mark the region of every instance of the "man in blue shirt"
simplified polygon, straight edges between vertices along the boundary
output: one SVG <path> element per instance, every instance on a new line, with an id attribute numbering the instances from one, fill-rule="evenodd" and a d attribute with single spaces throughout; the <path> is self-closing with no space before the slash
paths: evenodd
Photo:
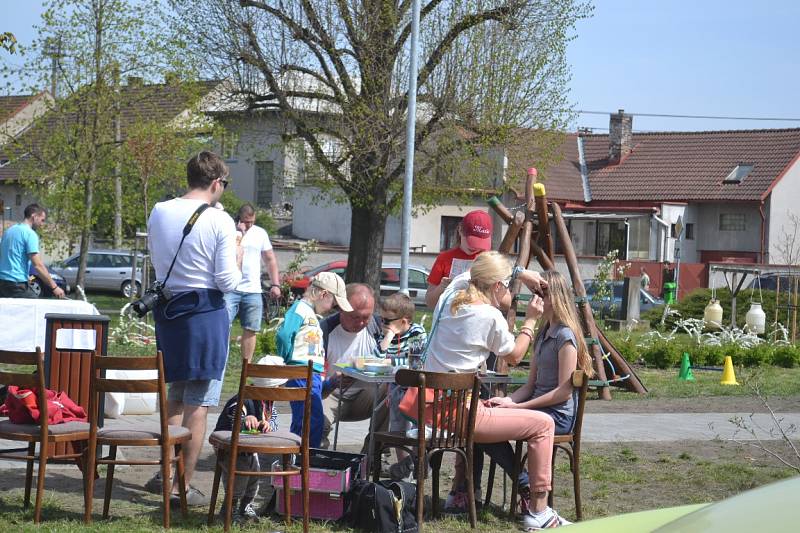
<path id="1" fill-rule="evenodd" d="M 39 252 L 39 238 L 35 230 L 43 226 L 46 218 L 46 210 L 37 204 L 30 204 L 25 208 L 23 221 L 6 230 L 0 243 L 0 297 L 9 298 L 36 298 L 35 294 L 30 289 L 28 284 L 30 263 L 32 262 L 38 276 L 42 282 L 51 288 L 54 296 L 61 298 L 65 297 L 64 291 L 54 282 L 42 261 Z"/>

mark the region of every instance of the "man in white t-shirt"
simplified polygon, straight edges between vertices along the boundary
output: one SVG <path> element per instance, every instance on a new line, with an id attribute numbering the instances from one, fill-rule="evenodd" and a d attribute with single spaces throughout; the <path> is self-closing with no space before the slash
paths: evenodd
<path id="1" fill-rule="evenodd" d="M 204 150 L 187 162 L 188 191 L 181 197 L 155 204 L 148 220 L 148 245 L 157 280 L 165 284 L 171 294 L 169 299 L 161 298 L 153 310 L 157 343 L 163 354 L 165 380 L 168 384 L 167 405 L 169 425 L 186 427 L 193 437 L 183 447 L 185 479 L 188 486 L 192 479 L 205 438 L 208 408 L 219 403 L 228 352 L 229 323 L 223 294 L 234 290 L 241 281 L 241 254 L 236 241 L 234 221 L 223 210 L 205 207 L 216 205 L 229 182 L 227 167 L 219 156 Z M 207 505 L 209 500 L 202 492 L 190 485 L 187 494 L 188 505 Z M 145 486 L 151 492 L 160 492 L 162 481 L 158 472 Z M 188 234 L 183 231 L 190 219 L 194 223 Z M 177 475 L 172 484 L 172 493 L 177 495 Z"/>
<path id="2" fill-rule="evenodd" d="M 238 221 L 237 228 L 241 236 L 240 245 L 243 250 L 242 279 L 236 290 L 225 294 L 225 300 L 230 323 L 238 316 L 243 329 L 241 340 L 241 356 L 250 362 L 255 351 L 256 337 L 261 328 L 263 313 L 261 278 L 262 259 L 266 266 L 271 280 L 269 298 L 279 298 L 281 294 L 279 283 L 278 264 L 267 232 L 262 228 L 255 225 L 256 216 L 254 207 L 247 202 L 239 209 L 237 217 Z"/>

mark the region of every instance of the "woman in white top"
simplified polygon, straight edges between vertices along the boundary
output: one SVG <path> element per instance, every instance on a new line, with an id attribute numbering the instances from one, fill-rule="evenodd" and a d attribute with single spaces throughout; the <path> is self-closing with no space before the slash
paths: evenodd
<path id="1" fill-rule="evenodd" d="M 509 285 L 512 280 L 512 270 L 510 262 L 498 252 L 483 252 L 472 265 L 469 284 L 466 289 L 446 291 L 440 299 L 441 310 L 426 353 L 424 370 L 442 372 L 475 372 L 492 352 L 512 365 L 518 364 L 526 354 L 533 339 L 533 329 L 536 320 L 543 312 L 543 299 L 537 295 L 547 285 L 537 273 L 525 270 L 517 273 L 518 277 L 534 294 L 527 308 L 524 323 L 517 338 L 510 332 L 502 310 L 508 309 L 511 303 Z M 526 440 L 528 444 L 528 468 L 531 486 L 531 495 L 524 526 L 528 529 L 555 527 L 565 522 L 547 504 L 547 497 L 551 487 L 551 466 L 554 429 L 553 419 L 545 413 L 530 410 L 495 408 L 479 403 L 475 426 L 474 441 L 478 443 L 494 443 L 512 440 Z M 450 507 L 464 507 L 464 483 L 471 483 L 470 476 L 465 476 L 463 463 L 457 464 L 453 490 L 447 500 Z"/>

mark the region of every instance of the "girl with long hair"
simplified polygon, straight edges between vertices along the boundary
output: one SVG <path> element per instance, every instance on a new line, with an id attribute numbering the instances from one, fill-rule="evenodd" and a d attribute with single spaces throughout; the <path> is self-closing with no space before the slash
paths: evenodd
<path id="1" fill-rule="evenodd" d="M 509 285 L 513 280 L 511 263 L 498 252 L 485 252 L 475 259 L 470 271 L 468 284 L 463 288 L 464 280 L 456 279 L 441 297 L 434 314 L 437 318 L 426 354 L 424 370 L 440 372 L 475 372 L 492 352 L 512 365 L 518 364 L 527 352 L 534 338 L 533 327 L 544 311 L 544 299 L 539 296 L 548 286 L 538 273 L 525 270 L 517 271 L 517 276 L 534 294 L 526 310 L 525 319 L 517 337 L 510 332 L 502 310 L 507 310 L 512 302 Z M 526 507 L 529 511 L 523 525 L 527 528 L 555 527 L 565 522 L 556 512 L 547 506 L 547 496 L 551 488 L 551 463 L 555 425 L 552 417 L 542 412 L 531 409 L 511 409 L 479 403 L 475 423 L 474 442 L 484 444 L 522 440 L 528 442 L 528 469 L 532 485 Z M 466 508 L 464 486 L 472 483 L 471 476 L 465 476 L 464 464 L 457 461 L 454 485 L 445 507 Z"/>
<path id="2" fill-rule="evenodd" d="M 491 398 L 487 403 L 497 409 L 522 410 L 533 410 L 547 414 L 554 420 L 555 434 L 566 434 L 572 430 L 577 405 L 572 382 L 573 370 L 582 369 L 589 378 L 594 374 L 592 363 L 586 344 L 583 338 L 575 304 L 573 291 L 564 276 L 555 271 L 548 271 L 541 274 L 547 286 L 542 290 L 543 302 L 543 314 L 534 342 L 534 353 L 527 382 L 509 396 Z M 514 455 L 511 445 L 506 442 L 483 447 L 485 451 L 507 472 L 512 472 Z M 525 520 L 528 502 L 524 495 L 528 486 L 528 474 L 523 472 L 518 482 L 521 486 L 523 519 Z"/>

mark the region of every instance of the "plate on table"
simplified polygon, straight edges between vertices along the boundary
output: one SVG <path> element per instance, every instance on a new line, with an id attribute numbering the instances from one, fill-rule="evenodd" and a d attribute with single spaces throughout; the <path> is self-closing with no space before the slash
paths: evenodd
<path id="1" fill-rule="evenodd" d="M 393 372 L 393 367 L 387 363 L 384 362 L 380 363 L 364 363 L 364 372 L 370 372 L 376 374 L 387 374 Z"/>

